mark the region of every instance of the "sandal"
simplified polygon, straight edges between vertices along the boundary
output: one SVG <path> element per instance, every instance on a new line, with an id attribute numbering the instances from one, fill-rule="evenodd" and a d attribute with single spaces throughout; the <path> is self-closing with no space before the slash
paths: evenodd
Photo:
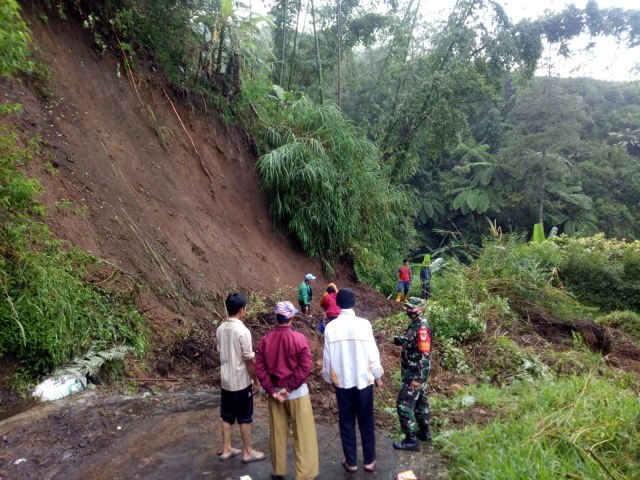
<path id="1" fill-rule="evenodd" d="M 349 473 L 353 473 L 357 472 L 357 466 L 351 466 L 346 463 L 346 459 L 343 459 L 342 461 L 342 465 L 345 470 Z"/>
<path id="2" fill-rule="evenodd" d="M 228 455 L 224 456 L 223 457 L 222 452 L 218 452 L 218 458 L 220 462 L 223 462 L 235 457 L 241 454 L 241 450 L 233 448 L 232 448 L 230 453 Z"/>
<path id="3" fill-rule="evenodd" d="M 263 452 L 259 452 L 254 450 L 249 458 L 242 458 L 242 463 L 251 463 L 265 460 L 267 458 L 265 454 Z"/>
<path id="4" fill-rule="evenodd" d="M 374 472 L 376 467 L 376 461 L 374 461 L 370 464 L 365 464 L 364 466 L 364 470 L 367 472 Z"/>

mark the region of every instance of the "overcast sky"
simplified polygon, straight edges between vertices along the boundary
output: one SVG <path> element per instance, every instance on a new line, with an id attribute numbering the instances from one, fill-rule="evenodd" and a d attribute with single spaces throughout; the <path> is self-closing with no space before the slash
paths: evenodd
<path id="1" fill-rule="evenodd" d="M 596 39 L 596 47 L 585 52 L 585 48 L 593 40 L 586 37 L 574 40 L 570 45 L 573 55 L 568 60 L 556 55 L 553 49 L 549 50 L 544 57 L 550 56 L 555 75 L 566 77 L 570 76 L 574 77 L 581 76 L 613 81 L 634 80 L 640 80 L 640 46 L 633 49 L 626 49 L 621 45 L 617 45 L 614 39 L 604 37 Z M 512 21 L 516 22 L 524 18 L 536 19 L 549 10 L 556 12 L 573 3 L 580 8 L 586 7 L 587 0 L 568 1 L 564 0 L 497 0 L 502 4 Z M 423 0 L 425 14 L 430 15 L 443 10 L 450 11 L 456 0 Z M 640 0 L 597 0 L 599 8 L 609 8 L 614 7 L 631 10 L 640 8 Z M 546 75 L 546 71 L 540 71 L 540 75 Z M 539 63 L 546 63 L 546 58 Z"/>
<path id="2" fill-rule="evenodd" d="M 571 59 L 565 59 L 556 55 L 553 50 L 548 51 L 541 63 L 546 65 L 546 59 L 549 55 L 554 69 L 553 73 L 558 76 L 566 77 L 570 76 L 574 77 L 581 76 L 613 81 L 640 80 L 640 46 L 633 49 L 626 49 L 621 45 L 617 45 L 614 39 L 606 38 L 596 38 L 596 47 L 586 52 L 585 48 L 591 40 L 585 36 L 572 42 L 570 46 L 573 53 Z M 560 11 L 567 5 L 574 3 L 577 7 L 582 8 L 586 7 L 587 0 L 498 0 L 504 7 L 511 20 L 516 22 L 523 18 L 535 19 L 544 14 L 545 10 Z M 446 18 L 456 0 L 421 0 L 423 19 L 438 17 Z M 630 10 L 635 9 L 640 9 L 640 0 L 597 0 L 600 8 L 616 7 Z M 255 12 L 265 14 L 273 4 L 275 0 L 244 0 L 247 4 L 251 3 L 251 10 Z M 539 75 L 546 75 L 546 71 L 540 71 Z"/>

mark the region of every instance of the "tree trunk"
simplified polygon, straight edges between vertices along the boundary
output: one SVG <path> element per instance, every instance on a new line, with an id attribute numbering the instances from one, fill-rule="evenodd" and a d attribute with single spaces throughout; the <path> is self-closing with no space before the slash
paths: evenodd
<path id="1" fill-rule="evenodd" d="M 337 96 L 338 106 L 340 110 L 342 106 L 342 85 L 341 72 L 342 50 L 342 23 L 341 4 L 341 0 L 337 0 L 337 45 L 338 49 L 337 66 Z"/>
<path id="2" fill-rule="evenodd" d="M 401 32 L 406 22 L 409 18 L 413 3 L 413 0 L 410 0 L 400 25 L 393 31 L 392 36 L 391 42 L 386 56 L 379 74 L 378 79 L 376 83 L 376 90 L 380 83 L 385 72 L 388 64 L 394 52 L 399 31 Z"/>
<path id="3" fill-rule="evenodd" d="M 414 13 L 410 31 L 408 36 L 407 41 L 405 52 L 403 60 L 403 63 L 406 63 L 408 57 L 411 44 L 413 38 L 413 34 L 417 20 L 419 12 L 421 2 L 422 1 L 418 0 Z"/>
<path id="4" fill-rule="evenodd" d="M 220 76 L 222 60 L 223 48 L 226 30 L 226 21 L 223 21 L 221 26 L 217 57 L 216 65 L 215 78 L 215 82 L 217 85 L 220 80 Z"/>
<path id="5" fill-rule="evenodd" d="M 294 35 L 294 39 L 289 70 L 288 81 L 287 86 L 287 90 L 290 90 L 293 76 L 295 63 L 295 59 L 297 47 L 298 32 L 299 24 L 299 19 L 301 11 L 301 0 L 298 0 L 298 9 L 296 21 L 296 25 Z"/>
<path id="6" fill-rule="evenodd" d="M 282 86 L 283 74 L 285 62 L 284 63 L 285 55 L 285 47 L 286 29 L 286 25 L 288 9 L 288 0 L 284 0 L 282 19 L 282 38 L 280 56 L 280 66 L 278 82 L 279 85 Z"/>
<path id="7" fill-rule="evenodd" d="M 319 45 L 316 28 L 315 15 L 314 0 L 311 0 L 312 21 L 315 45 L 316 55 L 316 59 L 318 74 L 318 84 L 320 91 L 320 103 L 323 104 L 324 102 L 322 82 L 322 72 L 319 51 Z"/>
<path id="8" fill-rule="evenodd" d="M 539 208 L 539 219 L 538 223 L 542 224 L 544 227 L 544 205 L 545 197 L 547 168 L 546 167 L 546 149 L 543 149 L 542 156 L 542 176 L 540 197 Z"/>

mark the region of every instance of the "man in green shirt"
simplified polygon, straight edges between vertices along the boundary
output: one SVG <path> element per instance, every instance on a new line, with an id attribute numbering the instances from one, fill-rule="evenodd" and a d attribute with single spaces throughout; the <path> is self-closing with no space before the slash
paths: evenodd
<path id="1" fill-rule="evenodd" d="M 316 279 L 316 277 L 310 273 L 308 273 L 302 283 L 300 284 L 298 292 L 298 298 L 300 309 L 302 313 L 309 316 L 311 314 L 310 310 L 310 306 L 312 299 L 312 290 L 310 282 Z"/>

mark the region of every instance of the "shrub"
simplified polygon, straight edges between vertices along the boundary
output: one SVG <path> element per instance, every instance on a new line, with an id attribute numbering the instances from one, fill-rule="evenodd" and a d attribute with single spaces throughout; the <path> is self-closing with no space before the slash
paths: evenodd
<path id="1" fill-rule="evenodd" d="M 464 342 L 480 335 L 486 330 L 486 324 L 479 314 L 483 308 L 482 301 L 485 297 L 481 281 L 470 282 L 468 276 L 472 273 L 471 269 L 461 264 L 457 264 L 450 261 L 446 268 L 441 269 L 436 281 L 438 294 L 437 298 L 432 297 L 424 310 L 433 331 L 434 337 L 441 339 L 449 339 L 458 342 Z"/>
<path id="2" fill-rule="evenodd" d="M 15 73 L 21 71 L 28 72 L 34 67 L 29 58 L 30 54 L 29 46 L 30 36 L 26 25 L 20 15 L 20 8 L 18 4 L 15 0 L 3 0 L 0 4 L 0 77 L 8 77 Z"/>
<path id="3" fill-rule="evenodd" d="M 487 369 L 489 376 L 498 378 L 501 382 L 508 381 L 512 381 L 517 379 L 531 381 L 537 379 L 549 377 L 549 368 L 541 362 L 538 357 L 521 350 L 515 342 L 509 338 L 504 336 L 498 336 L 496 337 L 490 337 L 487 342 L 483 347 L 486 351 L 486 362 L 483 366 Z"/>
<path id="4" fill-rule="evenodd" d="M 597 319 L 597 323 L 607 326 L 619 329 L 639 340 L 640 340 L 640 314 L 632 311 L 615 311 Z"/>
<path id="5" fill-rule="evenodd" d="M 462 299 L 454 303 L 446 305 L 444 305 L 439 302 L 434 302 L 429 304 L 426 309 L 428 318 L 435 337 L 454 340 L 458 342 L 463 342 L 481 335 L 486 330 L 486 324 L 477 315 L 477 311 L 473 303 L 466 299 Z"/>
<path id="6" fill-rule="evenodd" d="M 618 310 L 632 310 L 640 313 L 640 241 L 629 243 L 612 239 L 606 239 L 602 233 L 593 237 L 572 239 L 562 236 L 554 240 L 564 252 L 565 257 L 559 267 L 560 271 L 560 277 L 567 288 L 580 300 L 585 303 L 599 308 L 607 312 Z"/>
<path id="7" fill-rule="evenodd" d="M 434 361 L 438 361 L 441 366 L 448 370 L 455 371 L 459 373 L 466 373 L 472 370 L 468 362 L 465 353 L 462 349 L 458 347 L 452 339 L 442 338 L 444 339 L 438 341 L 437 347 L 432 354 Z"/>
<path id="8" fill-rule="evenodd" d="M 523 312 L 532 308 L 543 309 L 555 318 L 571 321 L 576 318 L 593 318 L 595 309 L 586 307 L 577 302 L 572 293 L 565 286 L 562 272 L 567 260 L 567 252 L 562 246 L 552 241 L 546 241 L 539 243 L 526 242 L 522 237 L 510 235 L 499 240 L 487 241 L 479 257 L 472 267 L 474 271 L 473 276 L 483 282 L 483 287 L 491 297 L 497 296 L 508 299 L 509 307 L 517 312 Z M 508 320 L 507 316 L 502 319 Z"/>

